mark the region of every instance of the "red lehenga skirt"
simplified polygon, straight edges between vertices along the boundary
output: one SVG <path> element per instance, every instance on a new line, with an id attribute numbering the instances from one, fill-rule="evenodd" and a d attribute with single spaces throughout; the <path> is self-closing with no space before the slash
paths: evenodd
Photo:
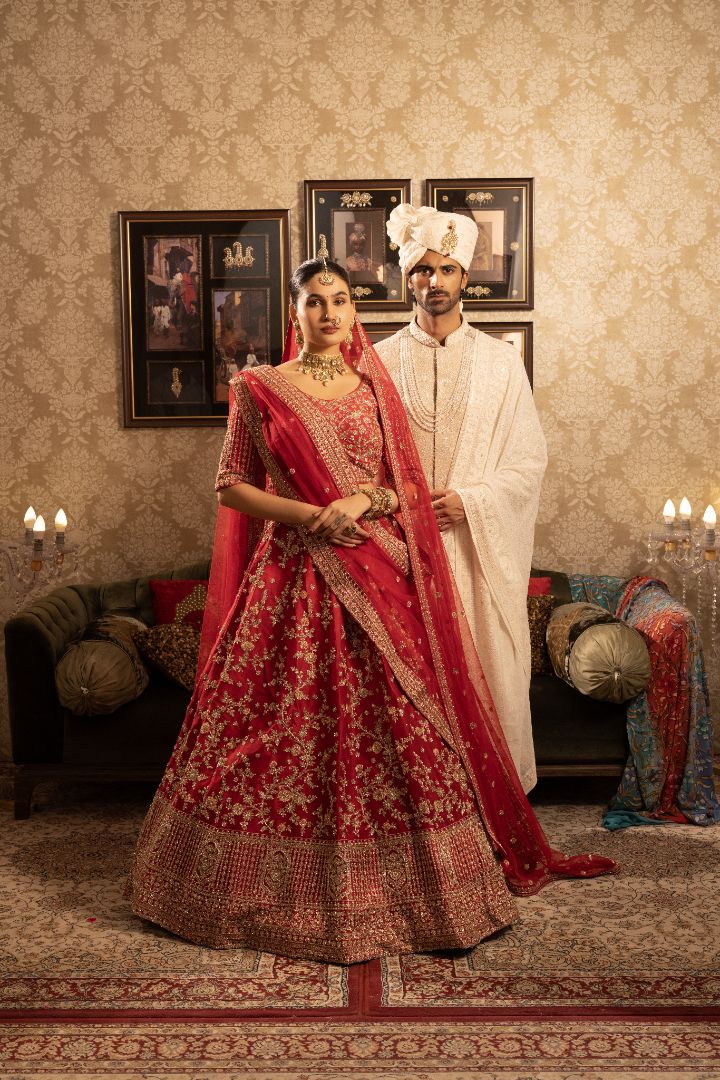
<path id="1" fill-rule="evenodd" d="M 459 759 L 405 695 L 377 648 L 342 606 L 319 572 L 294 528 L 268 525 L 236 601 L 233 615 L 190 711 L 142 831 L 131 876 L 130 893 L 134 912 L 196 943 L 221 948 L 248 947 L 295 957 L 350 964 L 383 954 L 470 947 L 512 921 L 515 907 L 485 833 L 467 775 Z"/>

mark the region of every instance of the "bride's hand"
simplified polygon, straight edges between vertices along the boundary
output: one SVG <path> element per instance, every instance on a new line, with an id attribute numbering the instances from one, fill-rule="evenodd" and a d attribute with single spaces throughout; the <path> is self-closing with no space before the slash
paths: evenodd
<path id="1" fill-rule="evenodd" d="M 370 534 L 355 522 L 370 506 L 369 497 L 360 492 L 345 498 L 334 500 L 325 507 L 314 512 L 305 524 L 308 531 L 317 537 L 340 546 L 355 547 L 369 538 Z"/>

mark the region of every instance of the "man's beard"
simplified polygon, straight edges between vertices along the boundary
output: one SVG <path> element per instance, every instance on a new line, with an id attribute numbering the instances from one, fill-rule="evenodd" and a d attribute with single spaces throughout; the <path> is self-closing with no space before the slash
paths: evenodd
<path id="1" fill-rule="evenodd" d="M 452 310 L 459 302 L 461 298 L 462 288 L 452 292 L 446 292 L 446 290 L 438 290 L 438 292 L 447 294 L 435 300 L 431 298 L 421 298 L 415 295 L 415 303 L 433 317 L 443 315 Z"/>

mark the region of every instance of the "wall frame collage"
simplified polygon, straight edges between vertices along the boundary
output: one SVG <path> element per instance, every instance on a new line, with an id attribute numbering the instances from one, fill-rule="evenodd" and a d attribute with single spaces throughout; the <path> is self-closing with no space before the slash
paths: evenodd
<path id="1" fill-rule="evenodd" d="M 124 427 L 225 426 L 228 412 L 229 381 L 240 370 L 281 361 L 288 310 L 287 284 L 290 272 L 290 209 L 222 211 L 118 211 L 124 402 Z M 400 270 L 398 247 L 387 239 L 386 220 L 396 205 L 413 202 L 411 180 L 304 180 L 305 235 L 303 257 L 313 257 L 324 240 L 331 258 L 347 269 L 354 301 L 372 343 L 383 340 L 409 320 L 413 305 L 406 278 Z M 482 320 L 481 311 L 533 309 L 533 179 L 427 179 L 424 204 L 473 218 L 479 231 L 462 299 L 470 324 L 517 347 L 532 386 L 533 322 L 501 322 Z M 380 321 L 381 312 L 400 316 L 400 321 Z"/>

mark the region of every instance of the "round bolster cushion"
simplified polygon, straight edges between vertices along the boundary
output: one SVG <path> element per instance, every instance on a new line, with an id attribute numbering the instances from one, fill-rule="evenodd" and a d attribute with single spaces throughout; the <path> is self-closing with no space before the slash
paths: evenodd
<path id="1" fill-rule="evenodd" d="M 547 628 L 547 641 L 548 651 L 555 674 L 582 693 L 596 699 L 620 703 L 634 697 L 645 689 L 650 679 L 651 667 L 647 646 L 641 634 L 626 623 L 616 618 L 599 605 L 582 602 L 558 606 L 554 611 Z"/>
<path id="2" fill-rule="evenodd" d="M 70 645 L 57 664 L 55 675 L 58 697 L 62 706 L 77 715 L 101 715 L 110 713 L 137 697 L 147 686 L 149 678 L 133 640 L 133 634 L 145 625 L 133 618 L 107 615 L 88 626 L 82 640 Z"/>

